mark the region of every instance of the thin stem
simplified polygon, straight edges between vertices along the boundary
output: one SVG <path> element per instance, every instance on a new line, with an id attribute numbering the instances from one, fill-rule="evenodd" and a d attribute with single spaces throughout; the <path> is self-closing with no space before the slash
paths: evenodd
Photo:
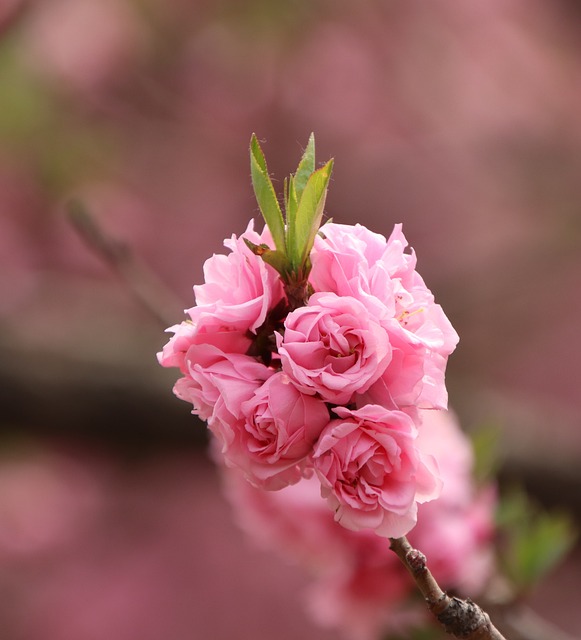
<path id="1" fill-rule="evenodd" d="M 127 245 L 108 235 L 82 203 L 75 201 L 70 203 L 68 210 L 68 215 L 71 225 L 88 247 L 92 250 L 123 279 L 129 290 L 148 312 L 165 328 L 175 323 L 175 312 L 182 307 L 179 302 L 151 271 L 134 256 Z"/>
<path id="2" fill-rule="evenodd" d="M 421 552 L 411 546 L 406 537 L 390 539 L 390 547 L 408 570 L 425 599 L 428 608 L 439 621 L 447 632 L 455 637 L 465 640 L 507 640 L 496 628 L 492 623 L 487 613 L 471 600 L 465 600 L 448 596 L 440 587 L 428 568 L 426 558 Z"/>

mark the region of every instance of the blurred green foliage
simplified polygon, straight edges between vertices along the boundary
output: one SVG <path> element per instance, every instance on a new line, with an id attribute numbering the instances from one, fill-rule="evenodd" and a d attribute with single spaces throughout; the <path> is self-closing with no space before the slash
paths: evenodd
<path id="1" fill-rule="evenodd" d="M 512 584 L 518 595 L 528 592 L 569 552 L 576 540 L 577 536 L 570 516 L 561 512 L 548 512 L 532 501 L 522 488 L 511 488 L 501 499 L 497 514 L 497 521 L 500 536 L 498 548 L 500 567 Z"/>

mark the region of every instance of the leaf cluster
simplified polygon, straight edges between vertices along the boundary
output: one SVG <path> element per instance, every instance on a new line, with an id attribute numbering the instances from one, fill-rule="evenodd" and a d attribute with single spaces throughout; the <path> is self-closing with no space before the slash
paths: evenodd
<path id="1" fill-rule="evenodd" d="M 260 210 L 271 233 L 275 247 L 271 248 L 266 245 L 257 245 L 245 239 L 246 243 L 255 254 L 261 256 L 263 260 L 277 270 L 286 285 L 291 289 L 299 287 L 306 284 L 311 265 L 309 256 L 317 233 L 321 224 L 326 197 L 333 166 L 332 159 L 319 169 L 315 169 L 315 143 L 314 134 L 310 135 L 308 143 L 295 173 L 284 179 L 284 215 L 270 177 L 265 157 L 255 134 L 252 134 L 250 146 L 250 158 L 252 182 L 255 194 Z"/>
<path id="2" fill-rule="evenodd" d="M 501 499 L 497 515 L 497 522 L 501 535 L 499 550 L 500 565 L 505 575 L 511 582 L 516 592 L 521 594 L 527 592 L 545 576 L 571 549 L 576 539 L 576 533 L 570 517 L 566 513 L 545 511 L 531 500 L 521 488 L 513 488 Z"/>

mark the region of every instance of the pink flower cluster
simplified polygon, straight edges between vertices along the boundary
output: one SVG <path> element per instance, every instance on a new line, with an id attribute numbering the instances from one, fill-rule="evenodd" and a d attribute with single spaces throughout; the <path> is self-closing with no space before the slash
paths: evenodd
<path id="1" fill-rule="evenodd" d="M 242 237 L 225 240 L 229 255 L 215 255 L 204 263 L 205 283 L 194 288 L 197 305 L 187 311 L 190 319 L 169 329 L 175 334 L 157 357 L 163 366 L 179 367 L 183 377 L 176 382 L 174 393 L 192 404 L 194 413 L 207 420 L 227 465 L 241 469 L 249 482 L 262 489 L 278 490 L 316 472 L 322 492 L 338 521 L 350 530 L 371 529 L 382 536 L 395 537 L 406 534 L 416 523 L 417 505 L 438 496 L 440 486 L 436 464 L 418 448 L 418 408 L 445 409 L 447 402 L 444 374 L 447 359 L 459 338 L 417 271 L 415 254 L 406 252 L 407 243 L 398 224 L 388 240 L 360 225 L 326 224 L 321 228 L 311 253 L 310 296 L 303 306 L 293 309 L 288 302 L 284 285 L 278 273 L 246 244 L 274 246 L 267 228 L 259 235 L 251 221 Z"/>
<path id="2" fill-rule="evenodd" d="M 368 530 L 350 531 L 338 525 L 321 498 L 317 478 L 313 476 L 277 492 L 264 492 L 246 483 L 237 470 L 222 467 L 225 488 L 240 525 L 252 539 L 262 547 L 280 554 L 286 560 L 291 559 L 310 572 L 315 578 L 309 591 L 308 606 L 314 618 L 324 626 L 342 630 L 347 637 L 357 640 L 374 640 L 387 630 L 407 636 L 410 627 L 427 623 L 427 613 L 424 604 L 416 599 L 414 585 L 406 570 L 385 542 Z M 493 542 L 496 495 L 492 484 L 478 489 L 472 481 L 473 454 L 469 441 L 460 429 L 454 415 L 445 411 L 420 411 L 421 423 L 418 445 L 423 454 L 432 455 L 441 462 L 443 486 L 439 499 L 420 506 L 418 524 L 408 536 L 410 543 L 425 552 L 431 569 L 442 588 L 459 590 L 464 595 L 477 596 L 485 586 L 494 568 Z"/>

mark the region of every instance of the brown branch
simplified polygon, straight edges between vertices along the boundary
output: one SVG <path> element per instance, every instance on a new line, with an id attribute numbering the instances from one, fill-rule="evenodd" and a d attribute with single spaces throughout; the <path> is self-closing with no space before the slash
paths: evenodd
<path id="1" fill-rule="evenodd" d="M 33 2 L 32 0 L 23 0 L 13 6 L 3 10 L 0 9 L 0 36 L 2 36 L 12 28 L 17 26 L 18 22 L 22 20 Z"/>
<path id="2" fill-rule="evenodd" d="M 126 244 L 108 235 L 101 227 L 84 205 L 78 201 L 72 201 L 68 207 L 68 217 L 71 224 L 74 229 L 89 248 L 119 275 L 133 295 L 158 322 L 165 328 L 175 323 L 175 319 L 181 306 L 177 299 L 146 266 L 136 259 Z"/>
<path id="3" fill-rule="evenodd" d="M 491 622 L 488 614 L 475 603 L 468 599 L 464 600 L 449 596 L 441 589 L 428 568 L 426 558 L 421 552 L 411 546 L 406 537 L 396 538 L 390 538 L 390 547 L 396 554 L 412 576 L 424 598 L 428 608 L 439 621 L 447 632 L 455 637 L 465 640 L 507 640 Z"/>

